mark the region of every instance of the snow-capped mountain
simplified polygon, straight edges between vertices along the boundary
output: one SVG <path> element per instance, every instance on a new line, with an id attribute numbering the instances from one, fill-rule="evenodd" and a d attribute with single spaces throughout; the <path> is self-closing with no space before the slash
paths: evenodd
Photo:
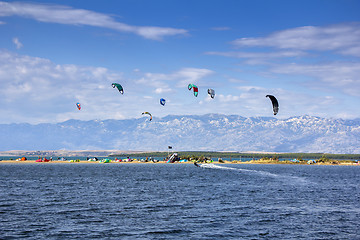
<path id="1" fill-rule="evenodd" d="M 122 120 L 101 120 L 86 121 L 72 120 L 55 124 L 0 124 L 0 151 L 13 150 L 56 150 L 60 149 L 75 150 L 109 149 L 132 150 L 167 151 L 167 146 L 172 146 L 176 150 L 241 151 L 295 152 L 356 153 L 360 153 L 360 119 L 351 120 L 331 119 L 309 116 L 302 116 L 285 119 L 262 117 L 253 117 L 247 118 L 235 115 L 208 114 L 199 116 L 195 115 L 174 116 L 170 115 L 163 118 L 155 118 L 151 121 L 146 118 Z"/>

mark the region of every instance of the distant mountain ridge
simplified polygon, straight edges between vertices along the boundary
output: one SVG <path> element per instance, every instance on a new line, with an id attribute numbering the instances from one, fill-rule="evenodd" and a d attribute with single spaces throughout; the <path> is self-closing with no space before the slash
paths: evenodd
<path id="1" fill-rule="evenodd" d="M 161 118 L 155 118 L 150 122 L 147 118 L 118 120 L 92 120 L 88 121 L 72 120 L 54 124 L 46 123 L 34 125 L 30 124 L 0 124 L 0 151 L 15 150 L 89 150 L 110 149 L 148 151 L 167 151 L 167 146 L 172 146 L 175 151 L 195 150 L 214 151 L 230 151 L 297 152 L 356 153 L 360 153 L 360 119 L 349 120 L 333 119 L 310 116 L 300 116 L 281 119 L 270 117 L 244 117 L 236 115 L 207 114 L 205 115 L 185 115 L 181 116 L 171 115 Z"/>

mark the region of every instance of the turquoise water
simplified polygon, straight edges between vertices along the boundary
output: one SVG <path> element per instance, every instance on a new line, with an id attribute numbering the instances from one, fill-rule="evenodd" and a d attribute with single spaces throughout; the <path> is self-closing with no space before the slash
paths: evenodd
<path id="1" fill-rule="evenodd" d="M 0 164 L 0 239 L 144 239 L 359 239 L 360 197 L 360 167 L 354 166 L 265 165 L 203 165 L 199 167 L 189 164 L 35 164 Z"/>

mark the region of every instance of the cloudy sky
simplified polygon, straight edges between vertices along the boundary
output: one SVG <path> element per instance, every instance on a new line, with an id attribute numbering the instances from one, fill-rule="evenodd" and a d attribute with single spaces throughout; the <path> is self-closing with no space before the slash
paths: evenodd
<path id="1" fill-rule="evenodd" d="M 246 117 L 263 116 L 273 116 L 270 100 L 264 96 L 271 94 L 278 98 L 280 106 L 278 118 L 303 115 L 313 115 L 323 117 L 352 119 L 360 116 L 360 1 L 354 0 L 269 0 L 201 0 L 197 1 L 183 0 L 112 0 L 102 1 L 80 0 L 57 0 L 41 1 L 33 0 L 20 2 L 14 1 L 0 1 L 0 123 L 26 123 L 59 122 L 71 119 L 89 120 L 94 119 L 117 119 L 140 118 L 143 111 L 151 112 L 155 118 L 173 114 L 195 114 L 216 113 L 241 115 Z M 187 88 L 189 82 L 199 86 L 199 94 L 196 98 Z M 124 88 L 123 95 L 111 87 L 112 82 L 119 82 Z M 206 92 L 209 87 L 216 91 L 215 99 L 211 99 Z M 160 97 L 167 100 L 165 107 L 159 104 Z M 80 111 L 76 108 L 77 101 L 83 105 Z"/>

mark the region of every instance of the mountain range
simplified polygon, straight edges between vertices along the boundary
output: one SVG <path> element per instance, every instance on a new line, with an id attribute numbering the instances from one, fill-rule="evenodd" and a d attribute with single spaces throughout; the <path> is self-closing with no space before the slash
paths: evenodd
<path id="1" fill-rule="evenodd" d="M 147 118 L 119 120 L 92 120 L 88 121 L 74 120 L 57 123 L 30 124 L 26 123 L 18 124 L 0 124 L 0 151 L 17 150 L 89 150 L 110 149 L 148 151 L 167 151 L 168 146 L 172 146 L 174 151 L 226 151 L 249 152 L 295 152 L 360 154 L 360 119 L 349 120 L 324 118 L 312 116 L 299 116 L 282 119 L 271 117 L 244 117 L 236 115 L 207 114 L 205 115 L 184 115 L 180 116 L 172 115 L 161 118 L 155 118 L 151 121 Z"/>

